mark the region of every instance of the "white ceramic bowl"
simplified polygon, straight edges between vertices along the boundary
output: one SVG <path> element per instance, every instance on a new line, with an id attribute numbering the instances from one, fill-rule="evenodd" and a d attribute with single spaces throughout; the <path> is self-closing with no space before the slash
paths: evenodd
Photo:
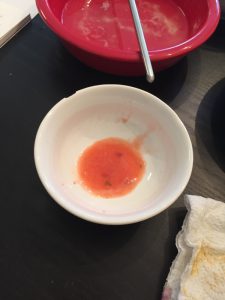
<path id="1" fill-rule="evenodd" d="M 164 210 L 174 202 L 182 192 L 187 184 L 191 174 L 193 162 L 193 154 L 192 145 L 188 134 L 182 122 L 170 107 L 154 96 L 144 91 L 131 87 L 119 85 L 101 85 L 83 89 L 57 103 L 49 112 L 40 125 L 36 138 L 34 151 L 36 167 L 40 178 L 47 191 L 57 203 L 73 214 L 89 221 L 105 224 L 128 224 L 144 220 L 153 216 Z M 82 187 L 76 180 L 76 165 L 79 157 L 85 148 L 99 140 L 110 137 L 118 137 L 129 141 L 140 135 L 146 135 L 140 150 L 146 164 L 146 171 L 141 181 L 133 191 L 126 195 L 121 197 L 106 199 L 95 196 Z"/>

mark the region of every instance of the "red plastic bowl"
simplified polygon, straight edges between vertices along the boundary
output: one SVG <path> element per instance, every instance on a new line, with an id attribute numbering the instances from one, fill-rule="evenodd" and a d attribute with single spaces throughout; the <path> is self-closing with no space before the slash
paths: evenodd
<path id="1" fill-rule="evenodd" d="M 65 46 L 73 55 L 86 64 L 96 69 L 106 72 L 118 75 L 144 75 L 145 71 L 139 49 L 128 0 L 36 0 L 37 7 L 41 16 L 45 22 L 62 41 Z M 182 57 L 206 41 L 216 28 L 220 17 L 220 11 L 219 0 L 137 0 L 137 4 L 142 22 L 151 59 L 153 63 L 154 70 L 157 71 L 167 68 L 175 63 Z"/>

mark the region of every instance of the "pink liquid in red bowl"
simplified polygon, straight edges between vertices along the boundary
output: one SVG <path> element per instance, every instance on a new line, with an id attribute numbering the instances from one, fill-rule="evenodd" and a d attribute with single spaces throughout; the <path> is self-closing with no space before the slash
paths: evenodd
<path id="1" fill-rule="evenodd" d="M 47 24 L 61 39 L 66 47 L 73 55 L 86 64 L 94 68 L 102 71 L 119 75 L 144 75 L 145 71 L 140 53 L 137 39 L 128 0 L 36 0 L 37 6 L 42 17 Z M 200 0 L 196 1 L 192 0 L 136 0 L 149 51 L 154 69 L 157 71 L 167 68 L 175 63 L 182 57 L 206 41 L 216 28 L 220 15 L 220 9 L 218 0 Z"/>

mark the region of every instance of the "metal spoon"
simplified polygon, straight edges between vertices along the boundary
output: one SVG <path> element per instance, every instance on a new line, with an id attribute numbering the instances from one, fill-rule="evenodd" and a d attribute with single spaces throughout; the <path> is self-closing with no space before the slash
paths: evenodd
<path id="1" fill-rule="evenodd" d="M 129 0 L 131 10 L 135 26 L 139 44 L 141 51 L 145 67 L 146 71 L 146 78 L 149 83 L 153 82 L 155 77 L 154 74 L 150 58 L 147 47 L 143 31 L 140 19 L 137 8 L 135 0 Z"/>

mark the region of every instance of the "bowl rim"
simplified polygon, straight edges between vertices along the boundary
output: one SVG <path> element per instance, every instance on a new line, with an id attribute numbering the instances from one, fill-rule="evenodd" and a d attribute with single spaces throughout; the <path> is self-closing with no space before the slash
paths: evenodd
<path id="1" fill-rule="evenodd" d="M 72 214 L 85 220 L 100 224 L 111 225 L 120 225 L 136 223 L 150 218 L 162 212 L 175 202 L 184 190 L 191 176 L 193 165 L 193 147 L 188 133 L 186 128 L 176 113 L 164 102 L 155 96 L 143 90 L 133 87 L 124 85 L 112 84 L 105 84 L 101 85 L 98 85 L 85 88 L 78 91 L 74 94 L 67 98 L 64 98 L 51 108 L 42 121 L 37 132 L 34 145 L 34 160 L 37 172 L 43 185 L 49 194 L 59 205 Z M 122 215 L 107 215 L 88 210 L 81 206 L 72 204 L 64 199 L 64 198 L 50 183 L 39 163 L 40 159 L 39 153 L 39 149 L 42 137 L 48 123 L 53 118 L 56 111 L 60 110 L 62 106 L 69 101 L 74 101 L 73 97 L 76 93 L 83 92 L 91 92 L 95 89 L 100 89 L 105 93 L 106 93 L 105 89 L 111 88 L 117 89 L 132 90 L 137 93 L 142 94 L 150 100 L 157 103 L 165 111 L 172 116 L 182 132 L 188 148 L 188 159 L 189 163 L 184 173 L 183 179 L 179 185 L 168 199 L 159 206 L 157 206 L 153 211 L 151 207 L 142 210 Z"/>
<path id="2" fill-rule="evenodd" d="M 104 47 L 99 46 L 94 43 L 88 42 L 81 38 L 74 39 L 74 37 L 71 33 L 58 19 L 53 13 L 48 3 L 48 0 L 36 0 L 36 4 L 40 15 L 47 25 L 63 40 L 73 45 L 90 53 L 107 58 L 111 58 L 115 60 L 132 61 L 140 61 L 141 59 L 139 51 L 132 51 L 118 50 L 110 48 L 105 49 Z M 175 46 L 159 50 L 153 50 L 149 51 L 152 61 L 164 60 L 177 57 L 182 56 L 198 47 L 208 39 L 217 27 L 220 17 L 221 12 L 220 7 L 219 0 L 206 0 L 208 4 L 209 10 L 207 19 L 202 28 L 196 34 L 186 41 Z"/>

